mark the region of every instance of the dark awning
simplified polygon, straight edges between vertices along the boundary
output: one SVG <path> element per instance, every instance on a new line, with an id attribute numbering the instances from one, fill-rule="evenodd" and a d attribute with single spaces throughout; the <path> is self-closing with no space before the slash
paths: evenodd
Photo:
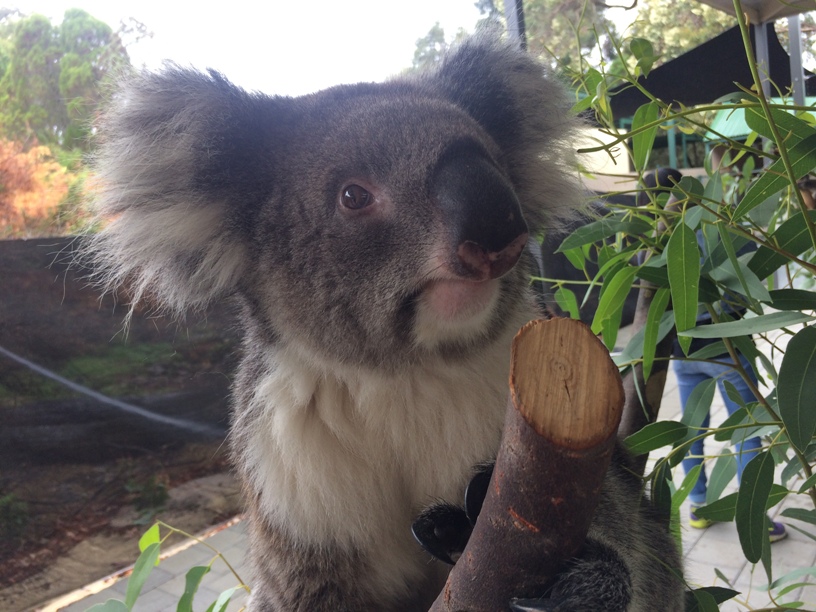
<path id="1" fill-rule="evenodd" d="M 723 96 L 738 91 L 737 83 L 748 89 L 754 84 L 746 57 L 739 27 L 735 27 L 651 71 L 646 78 L 641 77 L 639 81 L 652 94 L 665 102 L 678 102 L 688 106 L 710 103 Z M 791 87 L 790 58 L 781 45 L 772 26 L 767 28 L 770 69 L 770 78 L 773 84 L 783 92 Z M 612 91 L 611 105 L 614 117 L 618 119 L 633 116 L 638 107 L 648 102 L 648 98 L 633 86 L 627 85 Z M 805 71 L 807 95 L 816 94 L 813 90 L 812 73 Z M 754 29 L 751 25 L 752 44 L 755 49 Z"/>

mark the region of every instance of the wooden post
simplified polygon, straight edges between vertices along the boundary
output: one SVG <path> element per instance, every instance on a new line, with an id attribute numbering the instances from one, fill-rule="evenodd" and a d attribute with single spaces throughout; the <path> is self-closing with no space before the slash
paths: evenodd
<path id="1" fill-rule="evenodd" d="M 541 597 L 543 585 L 561 569 L 563 561 L 574 556 L 585 539 L 611 457 L 624 399 L 620 376 L 607 350 L 583 322 L 567 319 L 531 322 L 521 329 L 514 340 L 511 359 L 510 386 L 511 394 L 502 442 L 486 498 L 469 543 L 451 573 L 431 612 L 491 612 L 507 609 L 511 597 Z"/>

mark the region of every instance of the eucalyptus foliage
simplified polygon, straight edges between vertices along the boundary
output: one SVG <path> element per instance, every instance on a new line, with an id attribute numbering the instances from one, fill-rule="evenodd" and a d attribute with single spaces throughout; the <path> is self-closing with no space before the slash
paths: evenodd
<path id="1" fill-rule="evenodd" d="M 722 490 L 735 473 L 731 447 L 727 445 L 720 456 L 709 456 L 710 486 L 707 505 L 696 513 L 718 521 L 735 521 L 745 560 L 763 567 L 773 600 L 800 609 L 805 602 L 789 602 L 790 596 L 816 569 L 803 567 L 784 576 L 773 576 L 766 511 L 787 497 L 800 496 L 805 507 L 783 511 L 788 526 L 816 540 L 816 441 L 816 295 L 813 280 L 816 269 L 816 211 L 809 210 L 798 183 L 816 172 L 816 109 L 771 103 L 762 95 L 755 64 L 755 82 L 724 101 L 697 108 L 674 107 L 648 93 L 648 74 L 657 56 L 650 42 L 637 37 L 621 42 L 617 55 L 633 58 L 609 71 L 588 67 L 571 75 L 578 94 L 575 111 L 591 113 L 613 142 L 584 151 L 606 151 L 620 161 L 625 153 L 642 182 L 656 135 L 670 124 L 689 132 L 704 133 L 714 110 L 743 109 L 751 132 L 745 141 L 723 139 L 729 163 L 707 168 L 703 180 L 685 176 L 671 191 L 673 206 L 666 207 L 666 197 L 652 192 L 648 206 L 636 207 L 606 203 L 611 212 L 566 237 L 560 248 L 578 268 L 599 270 L 586 280 L 602 289 L 592 326 L 613 347 L 624 299 L 633 284 L 648 295 L 645 323 L 615 360 L 624 372 L 641 367 L 647 380 L 653 368 L 658 342 L 674 333 L 688 358 L 736 362 L 737 350 L 751 360 L 767 392 L 755 387 L 740 366 L 735 367 L 755 390 L 755 400 L 744 405 L 719 427 L 698 431 L 703 416 L 709 409 L 714 392 L 713 382 L 696 389 L 680 422 L 657 421 L 627 439 L 633 451 L 663 456 L 646 476 L 656 500 L 666 497 L 673 467 L 680 463 L 692 439 L 699 436 L 730 444 L 745 437 L 763 436 L 763 450 L 746 466 L 738 492 L 722 497 Z M 616 129 L 611 116 L 610 96 L 622 82 L 641 89 L 651 100 L 636 112 L 629 132 Z M 731 589 L 694 590 L 689 609 L 716 610 L 719 602 L 737 594 Z M 558 300 L 575 317 L 580 306 L 567 287 L 556 282 Z M 690 474 L 673 494 L 675 511 L 697 475 Z M 688 355 L 694 337 L 720 339 L 713 345 Z M 741 23 L 747 58 L 753 58 L 746 22 Z M 714 324 L 699 326 L 698 314 L 708 311 Z M 725 304 L 747 313 L 733 321 Z M 708 248 L 701 250 L 698 233 Z M 750 338 L 766 348 L 760 351 Z M 743 248 L 752 241 L 756 249 Z"/>

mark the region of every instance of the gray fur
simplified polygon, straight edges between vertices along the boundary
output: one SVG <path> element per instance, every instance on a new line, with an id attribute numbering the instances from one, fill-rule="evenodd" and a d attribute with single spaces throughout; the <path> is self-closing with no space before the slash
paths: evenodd
<path id="1" fill-rule="evenodd" d="M 254 565 L 253 610 L 425 610 L 440 588 L 447 570 L 429 559 L 410 538 L 410 522 L 422 508 L 437 499 L 458 500 L 474 465 L 494 457 L 503 423 L 510 341 L 517 328 L 538 314 L 529 290 L 528 259 L 478 288 L 459 279 L 473 272 L 457 254 L 459 233 L 493 231 L 476 225 L 490 210 L 489 193 L 508 194 L 507 214 L 486 224 L 519 236 L 517 204 L 532 236 L 561 222 L 583 197 L 572 165 L 575 121 L 569 118 L 564 93 L 528 55 L 491 39 L 474 37 L 431 72 L 381 83 L 340 86 L 300 98 L 270 97 L 241 90 L 216 73 L 203 74 L 169 65 L 160 73 L 138 73 L 126 79 L 100 122 L 95 203 L 106 228 L 90 244 L 101 284 L 110 289 L 128 284 L 136 301 L 149 301 L 176 314 L 231 296 L 241 305 L 245 356 L 236 380 L 232 449 L 246 491 Z M 647 577 L 662 587 L 641 591 L 639 572 L 654 567 L 653 550 L 678 565 L 669 538 L 635 510 L 632 516 L 598 521 L 599 539 L 622 551 L 633 576 L 635 609 L 679 610 L 679 586 L 664 573 Z M 359 212 L 340 206 L 338 195 L 347 184 L 363 184 L 377 203 Z M 441 170 L 470 172 L 475 163 L 489 172 L 464 178 L 455 188 L 440 183 Z M 637 494 L 610 480 L 608 495 L 636 504 Z M 460 289 L 488 305 L 469 311 L 472 296 L 455 293 Z M 441 324 L 435 315 L 448 308 L 455 314 Z M 473 193 L 476 204 L 456 200 L 461 193 Z"/>

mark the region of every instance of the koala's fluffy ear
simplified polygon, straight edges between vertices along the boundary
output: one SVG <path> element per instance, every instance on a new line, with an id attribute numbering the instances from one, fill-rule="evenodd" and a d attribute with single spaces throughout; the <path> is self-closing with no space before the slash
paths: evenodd
<path id="1" fill-rule="evenodd" d="M 260 96 L 239 89 L 214 72 L 206 74 L 169 65 L 158 73 L 137 73 L 126 78 L 97 123 L 100 142 L 94 162 L 96 181 L 91 198 L 104 231 L 90 238 L 90 254 L 99 284 L 111 290 L 125 283 L 133 293 L 133 304 L 148 296 L 158 305 L 177 314 L 188 308 L 201 308 L 214 298 L 232 292 L 245 269 L 247 234 L 255 212 L 274 187 L 276 144 L 285 136 L 278 134 L 292 99 Z"/>
<path id="2" fill-rule="evenodd" d="M 485 129 L 505 153 L 504 161 L 510 173 L 531 228 L 539 229 L 571 216 L 579 206 L 582 193 L 578 180 L 575 159 L 576 131 L 581 123 L 569 112 L 570 104 L 564 86 L 546 73 L 545 68 L 526 52 L 500 39 L 489 30 L 466 40 L 444 59 L 436 71 L 421 78 L 427 79 L 426 84 L 466 111 Z"/>

